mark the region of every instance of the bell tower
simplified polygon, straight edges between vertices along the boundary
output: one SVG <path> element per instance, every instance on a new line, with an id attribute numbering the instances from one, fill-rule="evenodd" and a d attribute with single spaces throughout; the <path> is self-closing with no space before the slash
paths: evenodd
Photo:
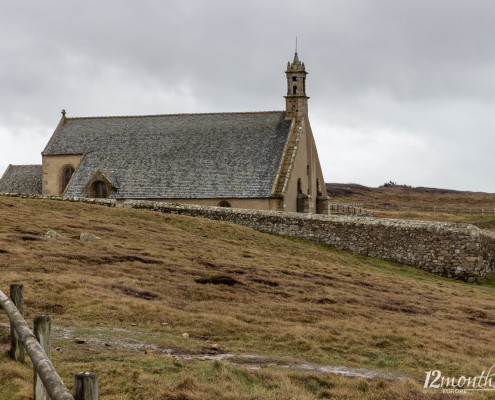
<path id="1" fill-rule="evenodd" d="M 287 79 L 287 95 L 285 96 L 286 102 L 286 114 L 285 119 L 291 119 L 295 117 L 297 119 L 307 114 L 308 110 L 308 106 L 307 106 L 309 97 L 306 94 L 306 76 L 308 73 L 306 72 L 304 63 L 300 62 L 298 57 L 297 48 L 292 63 L 287 62 L 287 70 L 285 71 Z"/>

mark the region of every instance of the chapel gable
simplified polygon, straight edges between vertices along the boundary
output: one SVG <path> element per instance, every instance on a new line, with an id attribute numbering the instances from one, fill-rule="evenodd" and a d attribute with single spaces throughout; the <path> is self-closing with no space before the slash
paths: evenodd
<path id="1" fill-rule="evenodd" d="M 99 169 L 91 178 L 87 183 L 85 187 L 87 196 L 85 197 L 92 198 L 109 198 L 112 193 L 116 190 L 116 179 L 114 175 L 110 172 L 105 172 Z"/>

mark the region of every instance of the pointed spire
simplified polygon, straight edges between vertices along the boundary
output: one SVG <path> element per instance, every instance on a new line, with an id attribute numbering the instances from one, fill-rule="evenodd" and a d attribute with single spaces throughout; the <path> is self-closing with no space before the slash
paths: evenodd
<path id="1" fill-rule="evenodd" d="M 288 65 L 287 70 L 293 70 L 291 71 L 302 70 L 300 69 L 305 70 L 304 63 L 301 63 L 298 56 L 298 44 L 297 35 L 296 37 L 295 50 L 293 62 Z"/>
<path id="2" fill-rule="evenodd" d="M 297 48 L 297 35 L 296 38 L 295 53 L 293 63 L 297 63 L 299 62 Z"/>

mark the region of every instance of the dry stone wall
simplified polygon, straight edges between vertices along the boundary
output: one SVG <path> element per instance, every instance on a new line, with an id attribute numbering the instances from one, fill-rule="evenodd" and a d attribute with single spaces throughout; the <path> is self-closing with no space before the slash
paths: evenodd
<path id="1" fill-rule="evenodd" d="M 167 203 L 137 200 L 127 200 L 122 204 L 114 200 L 104 199 L 67 198 L 38 195 L 21 195 L 15 194 L 11 196 L 85 202 L 112 207 L 121 206 L 128 208 L 143 209 L 230 222 L 261 231 L 310 240 L 338 248 L 414 266 L 438 275 L 473 282 L 478 279 L 495 273 L 495 234 L 470 225 L 437 222 L 400 220 L 353 216 L 306 214 L 271 211 L 249 210 Z"/>
<path id="2" fill-rule="evenodd" d="M 358 215 L 361 216 L 374 216 L 374 212 L 369 210 L 365 209 L 363 204 L 355 204 L 333 203 L 329 203 L 330 214 Z"/>
<path id="3" fill-rule="evenodd" d="M 111 207 L 116 207 L 118 201 L 114 199 L 97 199 L 93 198 L 73 197 L 52 196 L 50 195 L 15 193 L 0 193 L 0 196 L 9 197 L 29 198 L 34 199 L 40 199 L 62 201 L 77 202 L 81 202 L 106 206 Z"/>
<path id="4" fill-rule="evenodd" d="M 132 200 L 124 202 L 124 207 L 150 209 L 161 212 L 199 217 L 231 222 L 261 231 L 310 240 L 354 252 L 414 266 L 439 275 L 471 282 L 495 272 L 495 234 L 481 230 L 473 225 L 435 222 L 382 219 L 366 217 L 305 214 L 268 211 L 230 209 Z"/>

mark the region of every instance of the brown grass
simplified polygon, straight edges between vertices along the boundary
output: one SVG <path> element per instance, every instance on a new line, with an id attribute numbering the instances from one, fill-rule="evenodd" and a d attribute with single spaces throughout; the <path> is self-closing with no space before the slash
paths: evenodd
<path id="1" fill-rule="evenodd" d="M 0 198 L 0 289 L 7 291 L 10 283 L 20 282 L 25 284 L 26 320 L 31 321 L 36 314 L 52 314 L 58 335 L 53 345 L 62 346 L 62 352 L 54 352 L 54 364 L 70 388 L 72 374 L 81 370 L 99 372 L 101 399 L 302 399 L 325 398 L 352 399 L 444 399 L 446 395 L 421 391 L 426 370 L 439 369 L 446 375 L 477 375 L 491 366 L 495 358 L 495 318 L 492 311 L 495 293 L 490 283 L 472 285 L 433 276 L 417 269 L 331 249 L 321 245 L 264 234 L 231 224 L 137 210 L 113 209 L 83 204 L 9 198 Z M 273 367 L 252 371 L 227 363 L 186 360 L 181 366 L 174 365 L 171 357 L 163 354 L 143 355 L 143 348 L 171 349 L 177 353 L 211 353 L 212 343 L 218 343 L 221 352 L 262 355 L 268 359 L 291 363 L 306 362 L 382 369 L 410 376 L 406 381 L 372 380 L 305 373 Z M 10 363 L 5 355 L 0 358 L 0 399 L 29 399 L 31 373 L 28 367 Z M 103 240 L 84 244 L 78 240 L 80 232 L 92 232 Z M 52 229 L 60 233 L 62 238 L 48 239 L 43 234 Z M 87 344 L 77 346 L 72 339 L 75 335 L 86 338 Z M 131 342 L 139 344 L 133 348 L 124 345 Z M 190 339 L 182 339 L 183 332 L 189 333 Z M 0 322 L 6 322 L 6 317 L 0 312 Z"/>
<path id="2" fill-rule="evenodd" d="M 443 193 L 438 189 L 416 189 L 399 186 L 386 188 L 363 188 L 350 185 L 348 192 L 353 194 L 345 196 L 332 196 L 332 202 L 363 204 L 367 208 L 374 211 L 374 216 L 381 218 L 394 218 L 469 223 L 484 229 L 495 231 L 495 194 L 475 192 L 463 192 L 447 191 Z M 485 213 L 481 214 L 483 208 Z"/>

